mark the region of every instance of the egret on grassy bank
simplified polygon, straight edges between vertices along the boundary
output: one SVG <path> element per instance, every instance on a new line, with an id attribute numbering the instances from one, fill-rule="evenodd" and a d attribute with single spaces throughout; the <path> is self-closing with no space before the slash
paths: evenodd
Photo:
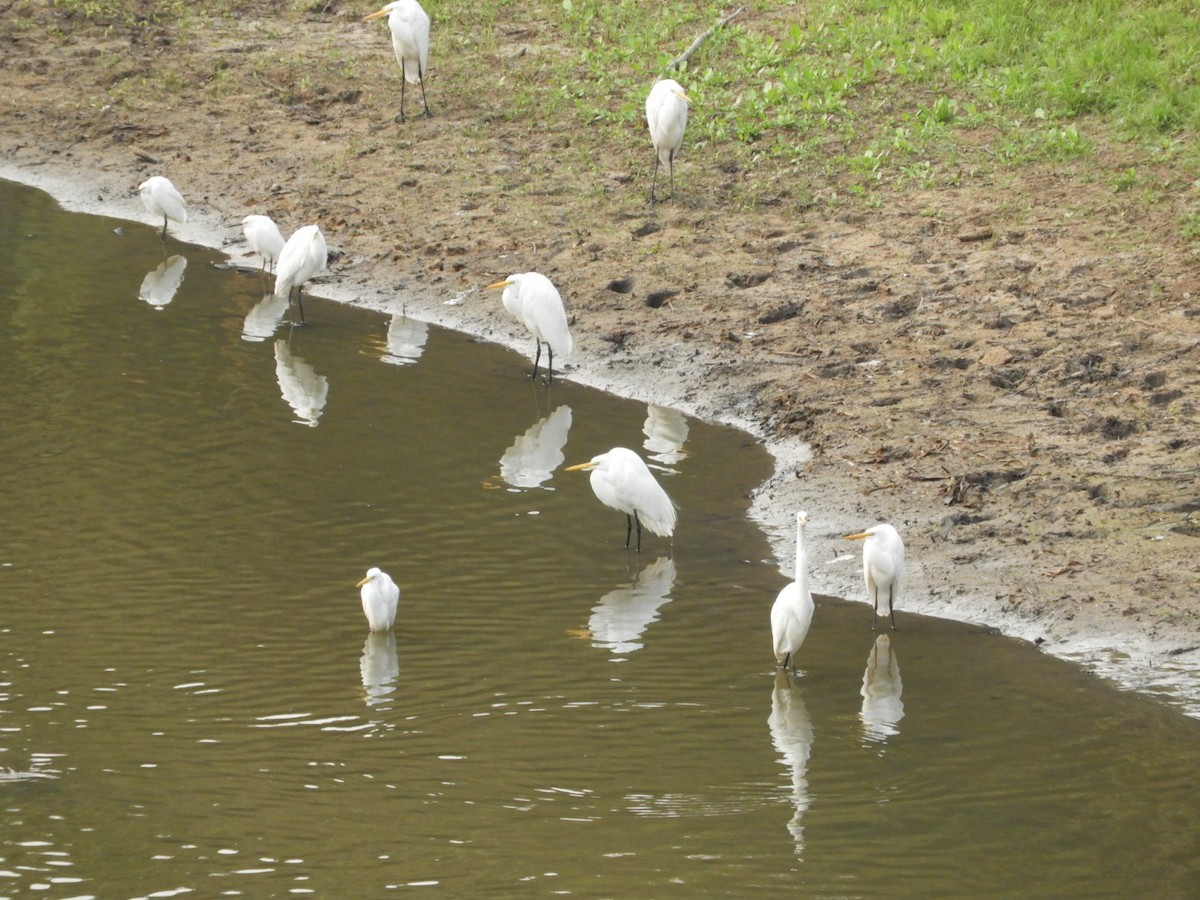
<path id="1" fill-rule="evenodd" d="M 276 296 L 288 298 L 290 305 L 294 289 L 296 302 L 300 313 L 300 325 L 305 323 L 301 294 L 304 283 L 326 268 L 328 254 L 325 240 L 318 226 L 314 224 L 299 228 L 285 243 L 277 262 L 275 292 Z"/>
<path id="2" fill-rule="evenodd" d="M 162 176 L 152 176 L 139 186 L 140 197 L 147 211 L 156 217 L 161 216 L 163 221 L 161 239 L 165 241 L 168 219 L 181 224 L 186 223 L 187 215 L 185 203 L 180 193 L 168 179 Z"/>
<path id="3" fill-rule="evenodd" d="M 850 540 L 864 540 L 863 551 L 864 580 L 874 609 L 872 628 L 875 631 L 878 615 L 889 616 L 895 630 L 894 606 L 903 582 L 905 553 L 903 541 L 895 528 L 889 524 L 878 524 L 861 532 L 845 536 Z"/>
<path id="4" fill-rule="evenodd" d="M 263 215 L 249 215 L 242 220 L 244 235 L 251 248 L 262 257 L 262 268 L 265 273 L 269 265 L 273 269 L 275 263 L 279 258 L 285 245 L 285 240 L 276 224 L 270 217 Z"/>
<path id="5" fill-rule="evenodd" d="M 588 462 L 569 467 L 564 471 L 590 471 L 590 484 L 596 496 L 603 504 L 626 514 L 627 522 L 626 549 L 628 549 L 634 524 L 637 528 L 637 550 L 641 552 L 641 538 L 643 525 L 659 537 L 672 537 L 675 528 L 677 514 L 674 504 L 640 457 L 629 449 L 618 447 L 593 458 Z"/>
<path id="6" fill-rule="evenodd" d="M 400 112 L 399 121 L 405 122 L 404 97 L 406 83 L 420 83 L 425 116 L 433 116 L 426 99 L 423 77 L 427 68 L 430 28 L 430 19 L 417 0 L 395 0 L 375 12 L 364 17 L 364 21 L 387 15 L 395 55 L 402 71 Z"/>
<path id="7" fill-rule="evenodd" d="M 662 79 L 654 85 L 646 99 L 646 115 L 652 141 L 656 154 L 651 194 L 651 205 L 655 200 L 657 173 L 660 163 L 669 166 L 671 193 L 673 199 L 673 166 L 676 155 L 681 146 L 687 122 L 689 98 L 679 83 L 672 79 Z"/>
<path id="8" fill-rule="evenodd" d="M 360 593 L 363 610 L 372 631 L 386 631 L 392 628 L 395 620 L 400 590 L 388 574 L 376 567 L 372 567 L 367 571 L 366 575 L 356 586 L 360 588 Z"/>
<path id="9" fill-rule="evenodd" d="M 548 377 L 552 382 L 554 356 L 557 352 L 560 357 L 569 355 L 574 347 L 563 303 L 559 292 L 548 278 L 536 272 L 512 274 L 505 280 L 488 285 L 486 289 L 503 289 L 502 302 L 506 310 L 525 325 L 535 338 L 536 349 L 532 379 L 536 378 L 542 343 L 546 343 L 549 355 Z"/>
<path id="10" fill-rule="evenodd" d="M 807 558 L 805 542 L 805 531 L 809 517 L 804 510 L 796 514 L 797 533 L 795 581 L 785 586 L 778 594 L 771 611 L 771 623 L 774 652 L 779 669 L 795 668 L 795 655 L 803 643 L 809 630 L 814 612 L 814 605 L 807 579 Z"/>

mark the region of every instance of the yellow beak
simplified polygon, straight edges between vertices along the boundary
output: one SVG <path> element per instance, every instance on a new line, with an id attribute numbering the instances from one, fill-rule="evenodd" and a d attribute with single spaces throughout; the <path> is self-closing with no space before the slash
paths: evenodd
<path id="1" fill-rule="evenodd" d="M 592 468 L 594 464 L 590 461 L 568 467 L 563 471 L 584 471 Z"/>
<path id="2" fill-rule="evenodd" d="M 672 92 L 685 101 L 690 103 L 690 97 L 686 93 L 681 90 L 676 90 Z"/>
<path id="3" fill-rule="evenodd" d="M 488 285 L 485 289 L 499 289 L 504 288 L 512 284 L 512 280 L 505 280 Z"/>
<path id="4" fill-rule="evenodd" d="M 364 17 L 364 21 L 371 20 L 389 14 L 390 10 L 384 8 L 379 10 Z"/>
<path id="5" fill-rule="evenodd" d="M 360 587 L 366 584 L 372 580 L 372 576 L 365 577 L 359 582 L 354 587 Z"/>
<path id="6" fill-rule="evenodd" d="M 853 534 L 847 535 L 846 534 L 845 539 L 850 540 L 857 540 L 864 539 L 870 536 L 867 532 L 861 532 Z"/>

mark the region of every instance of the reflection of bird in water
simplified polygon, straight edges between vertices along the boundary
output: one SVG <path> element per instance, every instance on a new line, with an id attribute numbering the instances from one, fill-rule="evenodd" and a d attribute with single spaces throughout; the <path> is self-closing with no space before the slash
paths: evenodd
<path id="1" fill-rule="evenodd" d="M 243 232 L 251 248 L 261 256 L 263 272 L 278 260 L 285 245 L 285 241 L 277 225 L 270 217 L 263 215 L 249 215 L 242 220 Z"/>
<path id="2" fill-rule="evenodd" d="M 904 717 L 904 706 L 901 698 L 902 685 L 897 658 L 888 635 L 882 633 L 876 639 L 869 656 L 860 693 L 863 699 L 860 717 L 863 723 L 866 737 L 871 740 L 882 741 L 899 733 L 898 723 Z"/>
<path id="3" fill-rule="evenodd" d="M 426 71 L 430 36 L 430 19 L 417 0 L 395 0 L 379 10 L 364 17 L 364 21 L 387 15 L 394 53 L 402 71 L 400 111 L 399 120 L 405 122 L 404 105 L 405 83 L 420 83 L 425 116 L 432 116 L 425 94 L 423 77 Z"/>
<path id="4" fill-rule="evenodd" d="M 803 849 L 803 817 L 810 805 L 807 777 L 807 769 L 813 741 L 812 723 L 802 697 L 785 670 L 776 671 L 774 690 L 772 694 L 772 709 L 768 722 L 773 744 L 780 756 L 779 762 L 790 769 L 791 781 L 791 800 L 795 813 L 787 826 L 793 837 L 798 855 Z"/>
<path id="5" fill-rule="evenodd" d="M 356 587 L 360 588 L 360 594 L 363 611 L 373 632 L 391 630 L 395 620 L 400 592 L 399 588 L 388 574 L 376 567 L 371 567 L 367 572 L 364 578 L 357 583 Z"/>
<path id="6" fill-rule="evenodd" d="M 384 702 L 388 696 L 396 690 L 394 684 L 399 674 L 399 664 L 394 631 L 371 631 L 365 641 L 360 661 L 360 672 L 368 706 L 373 706 Z"/>
<path id="7" fill-rule="evenodd" d="M 609 649 L 615 654 L 631 653 L 644 645 L 638 640 L 650 624 L 658 619 L 658 610 L 671 599 L 669 595 L 675 582 L 676 570 L 674 561 L 667 557 L 659 557 L 642 569 L 633 583 L 621 586 L 604 595 L 593 609 L 589 622 L 589 631 L 595 647 Z"/>
<path id="8" fill-rule="evenodd" d="M 807 557 L 805 543 L 805 531 L 808 520 L 807 512 L 801 511 L 796 514 L 797 530 L 795 572 L 795 581 L 785 586 L 778 594 L 771 611 L 771 622 L 774 653 L 779 667 L 795 669 L 795 656 L 807 636 L 814 613 L 814 605 L 807 579 Z"/>
<path id="9" fill-rule="evenodd" d="M 686 458 L 687 454 L 683 449 L 689 433 L 689 427 L 683 414 L 677 410 L 652 404 L 647 406 L 647 416 L 643 425 L 643 433 L 647 436 L 643 446 L 651 458 L 665 465 L 673 465 Z"/>
<path id="10" fill-rule="evenodd" d="M 165 242 L 168 219 L 182 224 L 187 222 L 187 214 L 185 204 L 181 194 L 169 180 L 162 176 L 153 176 L 138 186 L 140 197 L 147 211 L 156 217 L 161 216 L 163 223 L 161 237 Z"/>
<path id="11" fill-rule="evenodd" d="M 288 302 L 286 298 L 277 297 L 274 293 L 268 293 L 251 308 L 244 319 L 242 333 L 243 340 L 258 342 L 272 338 L 288 309 Z"/>
<path id="12" fill-rule="evenodd" d="M 488 285 L 486 289 L 504 289 L 500 299 L 506 310 L 526 327 L 535 338 L 536 353 L 531 379 L 536 379 L 542 344 L 547 345 L 549 355 L 547 368 L 549 381 L 553 380 L 554 355 L 567 356 L 572 352 L 573 342 L 561 297 L 557 289 L 548 278 L 537 272 L 511 274 L 507 279 Z"/>
<path id="13" fill-rule="evenodd" d="M 565 404 L 559 406 L 552 414 L 541 419 L 516 439 L 500 459 L 500 475 L 506 483 L 517 488 L 533 488 L 542 485 L 564 461 L 563 451 L 572 422 L 572 409 Z"/>
<path id="14" fill-rule="evenodd" d="M 329 386 L 325 376 L 318 375 L 311 365 L 292 353 L 286 341 L 280 339 L 275 342 L 276 373 L 282 396 L 295 413 L 299 423 L 316 427 L 326 402 Z"/>
<path id="15" fill-rule="evenodd" d="M 290 304 L 294 295 L 299 311 L 301 325 L 305 322 L 302 300 L 303 287 L 306 282 L 326 268 L 328 260 L 327 244 L 319 227 L 315 224 L 301 227 L 287 240 L 277 261 L 275 292 L 277 296 L 288 298 Z"/>
<path id="16" fill-rule="evenodd" d="M 861 532 L 845 536 L 850 540 L 864 540 L 863 551 L 864 578 L 868 593 L 868 598 L 873 604 L 873 616 L 872 629 L 875 630 L 878 615 L 890 616 L 893 630 L 895 626 L 895 603 L 900 594 L 904 574 L 905 550 L 903 542 L 895 528 L 889 524 L 878 524 Z"/>
<path id="17" fill-rule="evenodd" d="M 175 294 L 182 283 L 188 261 L 181 255 L 175 255 L 166 259 L 144 277 L 139 290 L 139 298 L 158 309 L 162 309 L 174 299 Z"/>
<path id="18" fill-rule="evenodd" d="M 637 525 L 637 551 L 641 550 L 642 525 L 660 537 L 672 537 L 676 523 L 676 510 L 674 504 L 640 457 L 629 449 L 618 447 L 594 457 L 588 462 L 569 467 L 564 471 L 591 471 L 590 484 L 596 496 L 603 504 L 627 515 L 627 533 L 625 547 L 629 547 L 633 525 Z"/>
<path id="19" fill-rule="evenodd" d="M 682 143 L 687 122 L 689 98 L 677 80 L 664 79 L 657 82 L 650 91 L 645 104 L 648 125 L 656 155 L 651 195 L 651 205 L 655 200 L 657 174 L 660 163 L 669 166 L 671 195 L 673 199 L 673 170 L 674 160 Z"/>
<path id="20" fill-rule="evenodd" d="M 418 361 L 423 354 L 428 335 L 429 325 L 425 322 L 409 318 L 402 313 L 395 313 L 389 323 L 386 344 L 387 352 L 382 358 L 384 362 L 399 365 L 409 365 Z"/>

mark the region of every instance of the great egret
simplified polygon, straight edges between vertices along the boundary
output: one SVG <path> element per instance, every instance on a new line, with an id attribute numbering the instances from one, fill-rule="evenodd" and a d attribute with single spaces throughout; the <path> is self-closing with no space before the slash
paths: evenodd
<path id="1" fill-rule="evenodd" d="M 605 453 L 596 456 L 588 462 L 569 467 L 564 471 L 591 471 L 590 484 L 596 496 L 603 504 L 627 515 L 627 531 L 625 547 L 629 547 L 633 524 L 637 525 L 637 551 L 641 550 L 642 525 L 660 537 L 672 537 L 676 522 L 676 507 L 639 455 L 627 448 L 617 447 Z"/>
<path id="2" fill-rule="evenodd" d="M 532 379 L 536 379 L 542 343 L 546 343 L 549 354 L 548 373 L 552 382 L 554 355 L 568 356 L 574 347 L 561 297 L 558 291 L 549 279 L 537 272 L 512 274 L 505 280 L 488 285 L 487 289 L 503 289 L 502 302 L 506 310 L 525 325 L 535 338 L 536 349 Z"/>
<path id="3" fill-rule="evenodd" d="M 405 122 L 404 105 L 405 83 L 420 83 L 425 116 L 433 115 L 426 100 L 423 78 L 427 65 L 430 28 L 430 19 L 417 0 L 395 0 L 375 12 L 364 17 L 364 21 L 387 15 L 395 55 L 402 71 L 400 115 L 400 121 Z"/>
<path id="4" fill-rule="evenodd" d="M 895 630 L 894 606 L 902 585 L 904 573 L 904 543 L 896 530 L 891 524 L 878 524 L 864 531 L 846 536 L 848 540 L 864 540 L 863 551 L 864 577 L 869 597 L 874 607 L 872 630 L 876 628 L 877 619 L 880 614 L 889 616 Z"/>
<path id="5" fill-rule="evenodd" d="M 187 215 L 185 203 L 180 193 L 168 179 L 162 176 L 153 176 L 139 186 L 140 197 L 147 211 L 156 217 L 161 216 L 163 220 L 161 237 L 165 242 L 168 219 L 181 224 L 186 223 Z"/>
<path id="6" fill-rule="evenodd" d="M 673 199 L 673 162 L 682 142 L 687 122 L 689 98 L 679 83 L 672 79 L 662 79 L 654 85 L 646 99 L 646 114 L 651 137 L 656 155 L 651 195 L 651 204 L 655 201 L 655 193 L 657 174 L 660 163 L 669 166 L 671 193 Z"/>
<path id="7" fill-rule="evenodd" d="M 392 628 L 395 620 L 400 592 L 399 588 L 388 574 L 376 567 L 372 567 L 367 571 L 366 575 L 356 586 L 360 588 L 360 593 L 363 610 L 372 631 L 386 631 Z"/>
<path id="8" fill-rule="evenodd" d="M 805 531 L 808 521 L 807 512 L 801 511 L 796 514 L 797 533 L 795 581 L 785 586 L 778 594 L 771 611 L 771 622 L 774 652 L 779 668 L 795 668 L 795 655 L 803 643 L 809 630 L 814 612 L 814 605 L 807 579 L 807 558 L 805 542 Z"/>
<path id="9" fill-rule="evenodd" d="M 265 272 L 269 264 L 272 268 L 279 258 L 286 243 L 277 225 L 270 217 L 263 215 L 249 215 L 242 220 L 244 234 L 251 248 L 263 258 L 262 268 Z"/>
<path id="10" fill-rule="evenodd" d="M 300 314 L 301 325 L 305 322 L 301 296 L 304 283 L 327 267 L 327 246 L 319 227 L 315 224 L 301 227 L 285 243 L 277 261 L 275 294 L 280 297 L 286 297 L 291 304 L 293 289 Z"/>

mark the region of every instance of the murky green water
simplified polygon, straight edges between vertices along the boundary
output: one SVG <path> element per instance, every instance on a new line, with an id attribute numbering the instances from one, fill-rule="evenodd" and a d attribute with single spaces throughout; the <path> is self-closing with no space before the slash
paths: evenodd
<path id="1" fill-rule="evenodd" d="M 214 269 L 215 253 L 159 240 L 151 227 L 60 213 L 44 194 L 0 183 L 0 768 L 0 890 L 0 895 L 125 897 L 199 895 L 370 897 L 417 887 L 443 895 L 742 896 L 785 889 L 812 896 L 1200 896 L 1200 722 L 1105 685 L 1022 645 L 967 626 L 906 616 L 888 648 L 875 646 L 865 605 L 821 603 L 795 684 L 775 684 L 767 618 L 780 579 L 763 538 L 743 519 L 746 492 L 768 472 L 767 456 L 740 434 L 661 414 L 656 449 L 678 472 L 663 480 L 683 510 L 675 548 L 651 537 L 641 558 L 623 551 L 624 520 L 598 506 L 584 477 L 560 469 L 619 443 L 643 449 L 647 410 L 561 381 L 550 391 L 522 380 L 523 357 L 421 324 L 312 300 L 307 330 L 279 328 L 259 278 Z M 353 585 L 372 564 L 388 570 L 404 590 L 395 638 L 369 637 Z M 814 553 L 827 555 L 834 539 L 813 522 Z M 689 430 L 684 458 L 670 446 L 682 423 Z"/>

